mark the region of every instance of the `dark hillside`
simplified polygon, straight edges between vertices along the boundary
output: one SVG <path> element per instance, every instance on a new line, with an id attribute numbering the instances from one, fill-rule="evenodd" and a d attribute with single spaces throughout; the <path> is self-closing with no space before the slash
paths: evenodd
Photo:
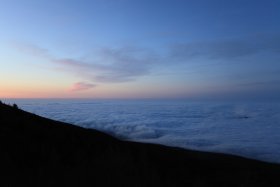
<path id="1" fill-rule="evenodd" d="M 102 186 L 219 186 L 280 186 L 280 166 L 276 164 L 271 164 L 229 155 L 191 151 L 158 145 L 139 143 L 121 141 L 108 135 L 98 131 L 86 129 L 41 117 L 4 104 L 0 104 L 0 186 Z"/>

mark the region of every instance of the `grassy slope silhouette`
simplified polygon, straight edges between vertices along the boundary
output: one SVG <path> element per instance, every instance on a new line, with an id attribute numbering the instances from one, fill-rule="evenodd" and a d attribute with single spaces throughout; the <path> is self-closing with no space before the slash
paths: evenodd
<path id="1" fill-rule="evenodd" d="M 0 182 L 0 186 L 121 186 L 280 186 L 280 166 L 276 164 L 272 164 L 229 155 L 193 151 L 158 145 L 130 142 L 122 141 L 101 132 L 94 130 L 86 129 L 68 124 L 44 118 L 21 110 L 16 107 L 13 107 L 0 103 L 0 171 L 1 169 Z"/>

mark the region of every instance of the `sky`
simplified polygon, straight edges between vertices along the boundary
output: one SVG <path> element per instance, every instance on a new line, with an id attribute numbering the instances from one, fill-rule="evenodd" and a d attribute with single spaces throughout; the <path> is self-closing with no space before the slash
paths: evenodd
<path id="1" fill-rule="evenodd" d="M 0 98 L 179 98 L 236 96 L 257 97 L 280 97 L 280 0 L 134 0 L 0 0 Z"/>

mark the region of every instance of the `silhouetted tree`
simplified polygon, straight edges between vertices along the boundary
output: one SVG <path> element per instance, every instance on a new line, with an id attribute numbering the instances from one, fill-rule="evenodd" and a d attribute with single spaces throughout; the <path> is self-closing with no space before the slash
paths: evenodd
<path id="1" fill-rule="evenodd" d="M 18 109 L 18 106 L 15 104 L 13 104 L 13 108 Z"/>

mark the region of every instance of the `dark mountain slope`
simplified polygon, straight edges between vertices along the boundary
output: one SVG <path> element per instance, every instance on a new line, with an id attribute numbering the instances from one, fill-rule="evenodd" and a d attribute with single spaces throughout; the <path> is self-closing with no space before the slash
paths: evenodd
<path id="1" fill-rule="evenodd" d="M 157 145 L 120 141 L 110 136 L 98 131 L 81 128 L 76 126 L 43 118 L 0 103 L 0 186 L 120 186 L 280 186 L 280 166 L 276 164 L 271 164 L 229 155 L 193 151 Z"/>

